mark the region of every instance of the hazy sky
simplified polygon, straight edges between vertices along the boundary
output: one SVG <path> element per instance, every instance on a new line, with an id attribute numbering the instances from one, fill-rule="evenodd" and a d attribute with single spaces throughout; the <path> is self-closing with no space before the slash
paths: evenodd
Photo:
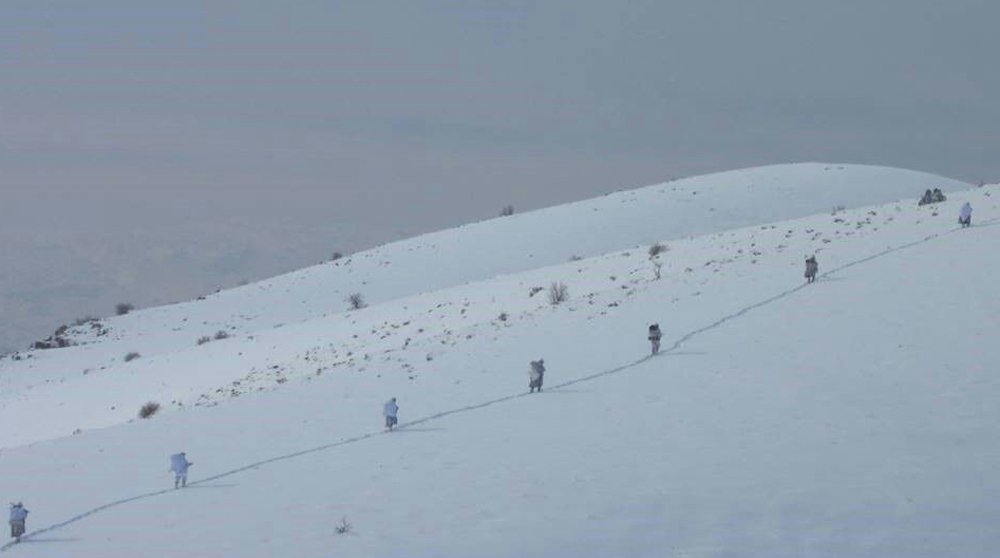
<path id="1" fill-rule="evenodd" d="M 414 233 L 495 215 L 504 204 L 532 208 L 690 174 L 770 163 L 812 160 L 881 164 L 918 169 L 972 181 L 1000 179 L 1000 75 L 996 53 L 1000 1 L 955 0 L 458 1 L 269 1 L 3 0 L 0 11 L 0 251 L 0 347 L 16 345 L 81 313 L 106 312 L 110 300 L 127 294 L 142 306 L 318 261 L 335 249 L 350 251 Z M 150 252 L 161 267 L 149 274 Z M 79 291 L 79 276 L 87 276 L 89 288 Z"/>

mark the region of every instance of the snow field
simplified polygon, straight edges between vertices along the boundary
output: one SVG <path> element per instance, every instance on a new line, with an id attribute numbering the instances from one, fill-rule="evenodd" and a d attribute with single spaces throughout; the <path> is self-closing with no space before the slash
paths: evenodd
<path id="1" fill-rule="evenodd" d="M 122 358 L 127 352 L 136 351 L 145 357 L 191 350 L 197 338 L 223 330 L 240 337 L 344 312 L 348 295 L 359 291 L 371 305 L 564 263 L 574 256 L 588 258 L 662 240 L 670 240 L 796 218 L 825 211 L 835 206 L 860 207 L 918 195 L 926 188 L 941 187 L 946 191 L 967 188 L 967 184 L 919 172 L 881 167 L 808 163 L 754 168 L 683 179 L 574 203 L 463 226 L 381 246 L 343 259 L 208 296 L 203 300 L 154 308 L 104 320 L 111 333 L 97 339 L 88 327 L 75 330 L 77 339 L 99 343 L 64 350 L 33 353 L 34 362 L 14 363 L 14 370 L 31 369 L 31 377 L 57 381 L 88 371 L 104 371 L 122 367 Z"/>
<path id="2" fill-rule="evenodd" d="M 991 296 L 998 211 L 988 188 L 952 194 L 947 204 L 929 208 L 897 203 L 667 242 L 662 279 L 654 281 L 644 245 L 594 258 L 386 303 L 347 316 L 338 316 L 255 334 L 255 366 L 278 364 L 287 382 L 155 418 L 5 450 L 0 458 L 0 494 L 17 494 L 32 510 L 28 532 L 61 522 L 98 505 L 170 486 L 166 457 L 181 447 L 189 453 L 194 481 L 261 461 L 369 434 L 373 436 L 108 509 L 37 537 L 12 552 L 42 556 L 59 547 L 76 556 L 131 556 L 154 549 L 166 556 L 268 556 L 288 551 L 303 556 L 735 556 L 987 556 L 996 545 L 997 383 L 987 374 L 995 361 L 997 300 Z M 180 386 L 231 358 L 233 339 L 189 350 L 191 368 L 172 377 Z M 89 393 L 90 375 L 71 389 L 92 401 L 108 390 L 142 399 L 149 384 L 106 381 Z M 376 329 L 356 345 L 371 357 L 336 367 L 329 339 L 351 341 L 355 332 Z M 546 392 L 510 398 L 481 408 L 461 409 L 526 392 L 528 360 L 546 358 Z M 570 285 L 572 300 L 554 309 L 525 288 L 557 279 Z M 645 326 L 655 319 L 664 330 L 664 349 L 693 332 L 674 352 L 646 360 Z M 402 431 L 379 435 L 379 404 L 391 394 L 400 398 Z M 955 217 L 963 199 L 971 199 L 979 227 L 956 232 Z M 802 256 L 819 253 L 821 279 L 802 288 Z M 408 320 L 412 341 L 402 350 L 403 331 L 378 339 Z M 342 516 L 355 526 L 348 536 L 332 534 Z M 406 428 L 409 422 L 450 410 L 458 412 Z M 617 372 L 560 388 L 564 382 L 612 370 Z M 68 423 L 67 416 L 53 410 L 52 423 Z M 825 276 L 830 270 L 870 257 L 867 261 Z M 498 311 L 509 311 L 509 321 L 497 323 Z M 47 424 L 31 435 L 44 440 Z"/>
<path id="3" fill-rule="evenodd" d="M 528 298 L 531 287 L 546 289 L 553 280 L 570 284 L 572 297 L 587 297 L 588 306 L 614 304 L 653 278 L 653 267 L 645 253 L 649 245 L 640 245 L 599 258 L 567 263 L 436 292 L 396 299 L 361 311 L 335 314 L 320 319 L 273 326 L 247 333 L 234 333 L 232 338 L 197 347 L 193 342 L 199 335 L 228 327 L 217 316 L 194 327 L 186 315 L 203 305 L 225 316 L 232 308 L 210 301 L 198 301 L 186 307 L 165 307 L 180 326 L 168 326 L 154 308 L 150 312 L 158 330 L 142 324 L 138 334 L 122 328 L 121 338 L 63 350 L 34 352 L 30 360 L 11 362 L 12 372 L 1 376 L 5 389 L 2 397 L 14 400 L 0 408 L 0 416 L 18 416 L 27 407 L 38 404 L 62 410 L 57 419 L 12 433 L 13 439 L 0 439 L 6 446 L 130 420 L 146 400 L 160 401 L 168 409 L 182 405 L 209 404 L 253 391 L 272 388 L 294 375 L 322 374 L 345 367 L 363 372 L 380 356 L 409 371 L 428 367 L 428 359 L 462 341 L 461 336 L 500 327 L 497 317 L 504 311 L 513 318 L 547 306 L 545 290 Z M 762 274 L 757 262 L 766 249 L 786 256 L 789 269 L 802 264 L 795 259 L 805 253 L 830 249 L 834 240 L 852 256 L 868 249 L 847 241 L 876 234 L 881 226 L 912 235 L 916 232 L 898 228 L 903 205 L 893 204 L 872 210 L 802 221 L 799 228 L 779 230 L 776 225 L 764 225 L 668 244 L 673 251 L 660 256 L 664 280 L 683 291 L 671 302 L 701 308 L 702 284 L 709 282 L 706 273 L 735 273 L 754 283 Z M 933 234 L 948 217 L 941 206 L 919 207 L 908 222 Z M 143 339 L 142 359 L 122 364 L 121 357 Z M 180 336 L 188 341 L 178 349 L 169 349 L 171 343 L 156 340 Z M 138 321 L 143 311 L 122 318 Z M 245 308 L 258 308 L 250 301 Z"/>

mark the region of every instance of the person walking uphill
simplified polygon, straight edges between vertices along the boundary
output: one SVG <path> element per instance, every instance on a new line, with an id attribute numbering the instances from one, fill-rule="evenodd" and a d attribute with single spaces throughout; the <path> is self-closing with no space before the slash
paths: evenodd
<path id="1" fill-rule="evenodd" d="M 11 505 L 9 522 L 11 529 L 11 537 L 15 539 L 15 542 L 19 543 L 26 529 L 26 518 L 30 511 L 26 509 L 20 501 Z"/>
<path id="2" fill-rule="evenodd" d="M 188 468 L 194 464 L 187 460 L 185 451 L 170 456 L 171 462 L 170 471 L 174 472 L 175 476 L 174 488 L 186 487 Z"/>
<path id="3" fill-rule="evenodd" d="M 651 354 L 656 355 L 660 349 L 661 332 L 658 324 L 654 323 L 648 327 L 648 339 L 651 343 Z"/>
<path id="4" fill-rule="evenodd" d="M 965 202 L 960 211 L 959 223 L 963 228 L 967 228 L 971 226 L 972 208 L 970 202 Z"/>
<path id="5" fill-rule="evenodd" d="M 531 361 L 529 373 L 529 393 L 536 390 L 540 392 L 542 390 L 545 368 L 544 363 L 544 359 L 540 359 L 536 361 Z"/>
<path id="6" fill-rule="evenodd" d="M 396 398 L 394 396 L 384 404 L 383 412 L 385 419 L 385 427 L 387 431 L 391 431 L 398 422 L 397 416 L 399 408 L 396 402 Z"/>
<path id="7" fill-rule="evenodd" d="M 919 201 L 917 206 L 921 206 L 929 204 L 934 203 L 934 196 L 931 189 L 926 189 L 925 192 Z"/>
<path id="8" fill-rule="evenodd" d="M 805 273 L 804 275 L 808 283 L 814 282 L 818 272 L 818 263 L 814 255 L 806 258 L 805 265 Z"/>

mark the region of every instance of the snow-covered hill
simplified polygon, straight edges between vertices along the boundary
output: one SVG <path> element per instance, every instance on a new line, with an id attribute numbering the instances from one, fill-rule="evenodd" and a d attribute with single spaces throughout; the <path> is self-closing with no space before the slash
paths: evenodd
<path id="1" fill-rule="evenodd" d="M 828 211 L 835 206 L 855 207 L 915 196 L 934 186 L 949 191 L 969 185 L 923 173 L 880 167 L 812 163 L 754 168 L 692 178 L 461 227 L 386 245 L 340 260 L 216 294 L 199 301 L 149 309 L 104 321 L 100 330 L 87 325 L 72 330 L 76 339 L 89 344 L 64 350 L 35 352 L 29 360 L 0 362 L 8 372 L 0 373 L 0 421 L 24 412 L 25 407 L 39 404 L 64 409 L 61 417 L 0 437 L 2 447 L 130 420 L 146 398 L 178 406 L 204 402 L 272 383 L 297 355 L 327 344 L 337 350 L 328 361 L 347 366 L 364 354 L 396 347 L 408 337 L 416 339 L 446 333 L 435 307 L 441 298 L 426 293 L 537 269 L 633 247 Z M 544 305 L 544 294 L 531 299 L 520 296 L 532 286 L 549 286 L 543 272 L 536 285 L 520 285 L 522 292 L 510 295 L 517 303 L 495 303 L 496 294 L 471 287 L 480 302 L 450 328 L 492 320 L 503 311 Z M 359 292 L 372 307 L 362 313 L 346 313 L 346 296 Z M 227 342 L 196 346 L 198 339 L 223 331 L 231 337 Z M 455 291 L 445 297 L 454 305 L 466 304 L 461 298 L 453 299 Z M 126 363 L 123 358 L 133 352 L 142 358 Z"/>
<path id="2" fill-rule="evenodd" d="M 146 311 L 109 321 L 110 333 L 90 344 L 0 362 L 2 441 L 0 495 L 28 504 L 30 537 L 11 554 L 131 557 L 141 552 L 167 556 L 887 556 L 988 556 L 1000 541 L 993 495 L 1000 489 L 997 446 L 1000 385 L 988 374 L 1000 353 L 993 342 L 1000 303 L 991 293 L 999 212 L 992 187 L 951 192 L 945 203 L 917 208 L 915 199 L 884 203 L 943 183 L 903 184 L 905 171 L 850 167 L 796 166 L 770 169 L 783 180 L 768 180 L 765 168 L 745 172 L 770 188 L 723 206 L 734 193 L 721 182 L 674 192 L 678 182 L 429 235 L 187 304 Z M 183 448 L 196 464 L 189 489 L 171 491 L 166 457 Z M 393 395 L 400 399 L 402 429 L 389 435 L 380 432 L 380 402 Z M 549 369 L 543 394 L 526 394 L 527 361 L 544 356 Z M 656 320 L 664 330 L 664 354 L 649 359 L 645 327 Z M 113 425 L 131 417 L 148 398 L 168 407 L 152 420 Z M 801 280 L 803 255 L 817 253 L 823 276 L 808 287 Z M 959 231 L 954 218 L 966 199 L 975 206 L 975 228 Z M 569 286 L 570 300 L 550 306 L 544 288 L 556 280 Z M 369 308 L 344 313 L 344 295 L 357 289 L 373 303 Z M 196 346 L 195 338 L 231 327 L 232 337 Z M 660 279 L 646 248 L 662 240 Z M 856 174 L 845 186 L 823 181 L 839 172 Z M 144 354 L 133 362 L 110 364 L 130 349 Z M 345 536 L 333 529 L 343 516 L 353 525 Z M 681 206 L 703 208 L 685 223 Z M 831 206 L 877 204 L 834 213 Z M 609 219 L 604 230 L 591 215 Z"/>

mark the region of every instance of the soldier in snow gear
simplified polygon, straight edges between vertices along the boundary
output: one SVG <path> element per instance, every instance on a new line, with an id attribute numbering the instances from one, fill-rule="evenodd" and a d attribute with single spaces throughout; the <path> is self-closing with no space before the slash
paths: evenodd
<path id="1" fill-rule="evenodd" d="M 918 204 L 920 206 L 926 205 L 934 202 L 934 196 L 931 189 L 926 189 Z"/>
<path id="2" fill-rule="evenodd" d="M 175 454 L 170 457 L 171 462 L 170 471 L 174 472 L 175 478 L 174 488 L 176 489 L 180 487 L 186 486 L 188 468 L 194 464 L 187 460 L 185 451 Z"/>
<path id="3" fill-rule="evenodd" d="M 20 501 L 11 505 L 9 518 L 9 522 L 11 529 L 11 537 L 14 538 L 16 543 L 20 543 L 21 537 L 25 533 L 26 527 L 26 518 L 30 511 L 26 509 Z"/>
<path id="4" fill-rule="evenodd" d="M 536 361 L 531 361 L 529 373 L 529 392 L 534 392 L 536 389 L 540 392 L 542 388 L 545 369 L 544 363 L 544 359 L 540 359 Z"/>
<path id="5" fill-rule="evenodd" d="M 652 348 L 651 353 L 652 355 L 656 355 L 660 349 L 661 332 L 658 324 L 654 323 L 648 327 L 648 339 L 651 343 Z"/>
<path id="6" fill-rule="evenodd" d="M 818 271 L 818 263 L 814 255 L 807 258 L 805 264 L 805 273 L 804 275 L 808 283 L 814 282 Z"/>
<path id="7" fill-rule="evenodd" d="M 960 211 L 959 224 L 964 228 L 970 227 L 971 225 L 972 208 L 970 202 L 965 202 Z"/>
<path id="8" fill-rule="evenodd" d="M 398 422 L 397 415 L 399 407 L 396 402 L 396 398 L 394 396 L 384 404 L 383 413 L 385 420 L 385 426 L 386 430 L 391 431 Z"/>

